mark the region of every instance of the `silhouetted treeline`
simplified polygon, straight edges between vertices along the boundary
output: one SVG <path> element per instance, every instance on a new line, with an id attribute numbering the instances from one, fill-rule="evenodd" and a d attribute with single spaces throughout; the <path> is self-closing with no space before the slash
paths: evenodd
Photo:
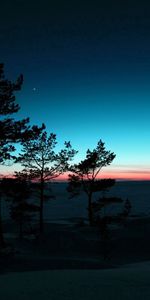
<path id="1" fill-rule="evenodd" d="M 39 232 L 43 234 L 44 228 L 44 222 L 43 209 L 45 197 L 45 185 L 46 181 L 51 181 L 57 178 L 65 172 L 69 172 L 68 190 L 70 197 L 77 196 L 82 190 L 86 194 L 88 205 L 88 218 L 90 226 L 96 226 L 101 224 L 101 229 L 106 226 L 102 226 L 101 208 L 113 202 L 118 203 L 118 198 L 99 199 L 99 201 L 95 203 L 95 194 L 109 189 L 115 184 L 115 180 L 111 179 L 99 179 L 99 174 L 102 168 L 110 165 L 116 156 L 113 152 L 106 150 L 104 141 L 100 140 L 92 151 L 88 149 L 86 153 L 85 159 L 76 164 L 71 163 L 78 151 L 72 148 L 70 141 L 64 142 L 64 146 L 58 153 L 56 150 L 57 141 L 56 134 L 52 133 L 47 133 L 45 123 L 40 126 L 35 125 L 30 127 L 29 118 L 24 119 L 19 121 L 10 116 L 18 112 L 20 108 L 16 101 L 15 92 L 21 89 L 23 81 L 23 77 L 21 74 L 14 83 L 6 79 L 4 75 L 4 65 L 0 63 L 0 142 L 0 164 L 5 165 L 9 160 L 12 163 L 19 163 L 24 168 L 19 172 L 15 172 L 14 177 L 0 180 L 0 247 L 6 246 L 3 233 L 3 228 L 1 206 L 1 202 L 4 197 L 9 202 L 11 218 L 19 225 L 19 237 L 23 238 L 23 232 L 24 224 L 31 221 L 34 214 L 39 214 Z M 39 196 L 35 203 L 30 202 L 31 195 L 39 188 Z M 16 154 L 14 145 L 20 144 L 21 150 L 19 154 Z M 126 213 L 129 213 L 130 207 L 130 203 L 126 203 Z M 34 181 L 38 184 L 33 184 Z"/>

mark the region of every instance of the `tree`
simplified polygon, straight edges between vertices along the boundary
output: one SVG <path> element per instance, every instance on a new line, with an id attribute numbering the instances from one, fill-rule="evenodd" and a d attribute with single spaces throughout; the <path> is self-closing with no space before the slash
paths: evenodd
<path id="1" fill-rule="evenodd" d="M 6 164 L 7 161 L 13 161 L 15 158 L 14 152 L 15 148 L 14 144 L 19 142 L 23 139 L 26 140 L 32 138 L 36 138 L 32 135 L 42 130 L 36 126 L 30 127 L 29 124 L 29 118 L 23 119 L 18 121 L 14 118 L 9 117 L 13 114 L 13 115 L 19 111 L 20 107 L 16 102 L 15 92 L 20 90 L 22 86 L 23 80 L 23 75 L 21 74 L 15 82 L 6 79 L 4 75 L 4 64 L 1 63 L 0 66 L 0 164 Z M 0 211 L 0 246 L 4 246 L 4 240 L 2 228 L 2 219 L 1 208 Z M 0 208 L 1 206 L 1 198 L 0 196 Z"/>
<path id="2" fill-rule="evenodd" d="M 23 227 L 25 223 L 31 221 L 32 216 L 35 212 L 39 211 L 39 207 L 31 202 L 30 199 L 31 196 L 33 191 L 31 182 L 28 180 L 27 176 L 23 176 L 25 175 L 20 173 L 22 172 L 16 172 L 16 174 L 15 178 L 3 178 L 1 182 L 1 189 L 10 205 L 10 215 L 13 220 L 18 224 L 19 228 L 19 236 L 21 240 L 23 237 Z"/>
<path id="3" fill-rule="evenodd" d="M 51 133 L 48 135 L 45 129 L 46 127 L 39 133 L 35 135 L 35 139 L 30 140 L 26 141 L 26 140 L 22 141 L 22 150 L 17 159 L 16 162 L 20 162 L 24 167 L 23 172 L 27 173 L 30 179 L 33 179 L 40 182 L 40 232 L 43 232 L 43 216 L 44 194 L 45 182 L 56 178 L 62 174 L 68 169 L 69 163 L 73 158 L 77 151 L 73 150 L 70 142 L 64 142 L 64 148 L 57 153 L 55 153 L 55 148 L 57 143 L 55 134 Z"/>
<path id="4" fill-rule="evenodd" d="M 92 210 L 93 194 L 96 192 L 102 191 L 107 189 L 115 184 L 115 180 L 110 179 L 100 180 L 97 179 L 100 172 L 102 168 L 107 166 L 111 164 L 111 163 L 114 159 L 116 155 L 112 152 L 105 149 L 105 144 L 103 143 L 101 139 L 98 143 L 96 148 L 91 151 L 88 149 L 86 153 L 86 158 L 77 164 L 72 165 L 69 170 L 73 173 L 69 175 L 69 181 L 68 190 L 71 194 L 71 196 L 75 196 L 81 192 L 81 188 L 86 194 L 88 199 L 88 212 L 89 224 L 93 226 L 93 208 Z"/>
<path id="5" fill-rule="evenodd" d="M 21 74 L 18 78 L 15 83 L 12 82 L 4 78 L 4 65 L 0 63 L 0 164 L 4 164 L 7 160 L 12 158 L 14 157 L 10 154 L 15 150 L 13 143 L 17 141 L 20 137 L 22 132 L 26 129 L 27 124 L 30 120 L 28 118 L 21 121 L 16 121 L 12 118 L 10 118 L 10 115 L 16 113 L 20 109 L 19 105 L 15 103 L 16 98 L 15 97 L 14 93 L 19 90 L 20 90 L 23 82 L 23 77 Z M 0 246 L 4 246 L 4 240 L 2 228 L 2 220 L 1 209 L 0 212 Z M 1 198 L 0 201 L 1 203 Z"/>
<path id="6" fill-rule="evenodd" d="M 13 143 L 19 141 L 22 135 L 28 129 L 27 125 L 29 122 L 29 118 L 24 119 L 20 121 L 16 121 L 14 118 L 10 118 L 10 114 L 11 115 L 18 112 L 20 108 L 18 104 L 16 104 L 16 98 L 14 94 L 15 92 L 20 90 L 23 82 L 23 77 L 21 74 L 18 78 L 15 83 L 12 82 L 4 78 L 4 65 L 0 63 L 0 117 L 1 115 L 0 124 L 0 163 L 3 164 L 7 161 L 5 160 L 9 160 L 14 157 L 10 154 L 15 150 Z"/>

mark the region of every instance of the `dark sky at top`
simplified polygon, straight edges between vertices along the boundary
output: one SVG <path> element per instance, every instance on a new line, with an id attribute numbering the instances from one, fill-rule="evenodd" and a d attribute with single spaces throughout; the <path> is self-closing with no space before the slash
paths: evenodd
<path id="1" fill-rule="evenodd" d="M 24 74 L 24 85 L 17 99 L 21 105 L 19 116 L 30 116 L 31 122 L 38 123 L 45 122 L 49 130 L 58 133 L 61 139 L 71 139 L 74 145 L 79 149 L 85 151 L 87 147 L 93 147 L 101 137 L 117 155 L 116 164 L 129 166 L 133 164 L 146 166 L 150 167 L 150 145 L 149 136 L 150 122 L 149 117 L 150 103 L 150 1 L 122 1 L 112 1 L 108 0 L 102 1 L 45 1 L 6 0 L 1 2 L 0 33 L 0 60 L 5 63 L 6 76 L 13 80 L 20 72 Z"/>
<path id="2" fill-rule="evenodd" d="M 149 60 L 149 55 L 150 39 L 149 35 L 150 25 L 150 4 L 146 1 L 79 1 L 44 1 L 5 0 L 1 5 L 0 31 L 1 47 L 1 57 L 6 60 L 12 60 L 12 64 L 18 64 L 22 63 L 21 67 L 27 66 L 28 61 L 29 69 L 33 66 L 33 71 L 43 71 L 43 65 L 45 70 L 51 68 L 54 76 L 65 75 L 73 67 L 81 70 L 91 65 L 91 68 L 96 66 L 105 69 L 107 64 L 109 70 L 109 64 L 121 64 L 123 68 L 123 63 L 135 65 L 143 60 Z"/>

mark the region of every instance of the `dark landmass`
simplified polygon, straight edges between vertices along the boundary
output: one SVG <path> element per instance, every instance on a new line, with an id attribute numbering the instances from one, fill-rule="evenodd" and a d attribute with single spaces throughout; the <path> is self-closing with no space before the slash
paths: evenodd
<path id="1" fill-rule="evenodd" d="M 102 238 L 98 229 L 94 227 L 92 228 L 85 224 L 80 224 L 79 220 L 70 222 L 70 224 L 63 224 L 49 223 L 45 224 L 45 232 L 40 237 L 36 231 L 26 235 L 21 242 L 17 237 L 17 229 L 16 225 L 12 226 L 12 223 L 7 222 L 4 226 L 4 231 L 7 232 L 7 247 L 0 255 L 0 273 L 37 270 L 74 269 L 92 269 L 115 268 L 126 264 L 150 260 L 150 241 L 149 237 L 150 227 L 150 218 L 133 218 L 117 226 L 115 225 L 110 227 L 109 234 L 106 239 Z"/>

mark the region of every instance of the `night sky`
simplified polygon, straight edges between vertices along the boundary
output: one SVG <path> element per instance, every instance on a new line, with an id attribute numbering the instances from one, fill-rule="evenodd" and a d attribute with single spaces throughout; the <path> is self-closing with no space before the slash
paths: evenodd
<path id="1" fill-rule="evenodd" d="M 16 98 L 21 107 L 20 112 L 16 114 L 16 118 L 30 117 L 31 124 L 38 124 L 45 123 L 49 132 L 53 132 L 57 134 L 59 144 L 63 147 L 63 141 L 70 140 L 74 148 L 80 151 L 75 160 L 83 159 L 87 148 L 94 148 L 100 138 L 106 143 L 106 148 L 116 153 L 116 158 L 111 166 L 102 174 L 110 177 L 136 179 L 150 179 L 150 39 L 150 4 L 146 1 L 134 1 L 130 0 L 120 1 L 111 0 L 99 1 L 71 1 L 29 0 L 5 0 L 1 5 L 0 30 L 0 59 L 5 65 L 5 74 L 7 78 L 14 80 L 21 72 L 24 76 L 24 82 L 21 92 L 16 94 Z"/>

